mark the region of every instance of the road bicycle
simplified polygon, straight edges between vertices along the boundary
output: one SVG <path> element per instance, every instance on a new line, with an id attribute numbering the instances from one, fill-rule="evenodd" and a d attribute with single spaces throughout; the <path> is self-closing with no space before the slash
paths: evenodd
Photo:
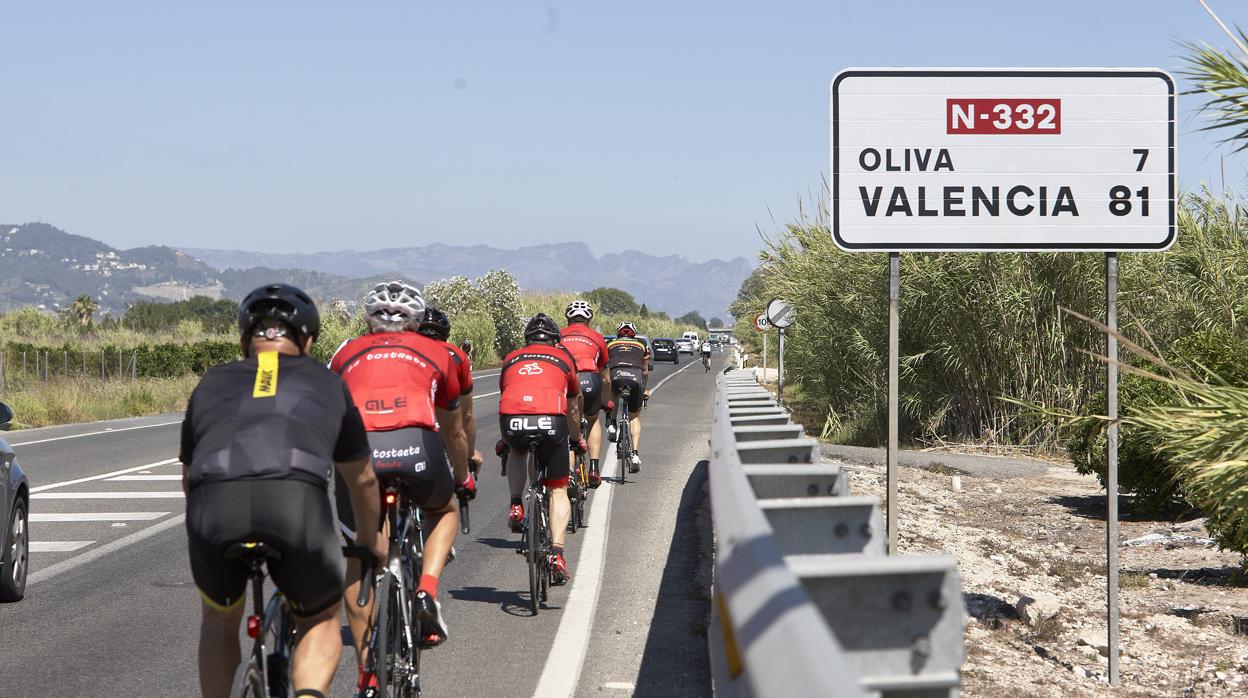
<path id="1" fill-rule="evenodd" d="M 626 473 L 633 472 L 632 467 L 633 444 L 630 423 L 630 414 L 628 405 L 631 394 L 631 388 L 624 388 L 621 393 L 617 402 L 616 423 L 616 452 L 619 469 L 619 482 L 626 482 Z"/>
<path id="2" fill-rule="evenodd" d="M 571 510 L 568 526 L 569 533 L 575 533 L 577 529 L 585 527 L 585 507 L 590 492 L 588 472 L 588 466 L 585 453 L 577 453 L 569 480 L 568 493 Z"/>
<path id="3" fill-rule="evenodd" d="M 232 698 L 283 698 L 290 694 L 290 654 L 297 640 L 296 627 L 292 611 L 286 598 L 280 590 L 275 590 L 266 605 L 264 601 L 265 566 L 267 562 L 281 560 L 280 552 L 264 543 L 256 541 L 246 541 L 230 545 L 224 553 L 225 560 L 241 562 L 247 566 L 253 601 L 253 613 L 247 617 L 247 633 L 254 641 L 248 661 L 240 664 L 236 671 L 230 694 Z"/>
<path id="4" fill-rule="evenodd" d="M 525 516 L 522 532 L 522 545 L 516 552 L 525 555 L 528 569 L 529 593 L 529 607 L 532 616 L 537 615 L 540 604 L 546 602 L 553 572 L 550 562 L 553 546 L 549 514 L 549 491 L 545 484 L 547 470 L 537 463 L 536 452 L 541 440 L 541 435 L 534 434 L 527 436 L 527 452 L 524 471 L 529 475 L 529 483 L 523 495 L 523 505 Z M 509 450 L 505 449 L 501 454 L 503 472 L 505 476 Z"/>
<path id="5" fill-rule="evenodd" d="M 379 679 L 376 689 L 365 688 L 360 694 L 361 698 L 376 696 L 380 698 L 414 698 L 421 695 L 420 678 L 420 662 L 422 629 L 414 611 L 413 597 L 423 564 L 424 544 L 420 508 L 412 503 L 395 480 L 383 481 L 383 520 L 389 524 L 388 556 L 381 569 L 376 570 L 376 560 L 367 549 L 356 546 L 344 546 L 344 555 L 361 558 L 363 570 L 359 605 L 367 605 L 367 589 L 372 586 L 377 599 L 368 630 L 366 671 Z M 372 585 L 366 583 L 377 572 Z"/>

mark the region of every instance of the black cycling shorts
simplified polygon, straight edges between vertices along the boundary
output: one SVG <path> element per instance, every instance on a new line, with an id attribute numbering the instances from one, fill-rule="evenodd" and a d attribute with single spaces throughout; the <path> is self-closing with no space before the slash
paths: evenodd
<path id="1" fill-rule="evenodd" d="M 583 398 L 583 413 L 587 418 L 594 416 L 603 409 L 603 396 L 601 375 L 597 372 L 586 371 L 578 373 L 578 377 Z"/>
<path id="2" fill-rule="evenodd" d="M 296 615 L 313 616 L 338 603 L 343 593 L 344 562 L 340 544 L 335 533 L 328 495 L 323 487 L 300 480 L 235 480 L 204 483 L 191 489 L 187 495 L 186 531 L 193 578 L 202 595 L 214 606 L 227 609 L 245 599 L 249 570 L 241 561 L 225 559 L 224 554 L 230 545 L 242 542 L 262 542 L 276 549 L 282 557 L 267 564 L 274 584 L 287 596 Z"/>
<path id="3" fill-rule="evenodd" d="M 454 494 L 454 480 L 452 468 L 439 432 L 421 428 L 406 428 L 388 431 L 368 432 L 373 467 L 382 490 L 391 482 L 397 483 L 409 501 L 427 511 L 435 511 L 445 508 Z M 335 473 L 335 501 L 338 517 L 343 533 L 352 541 L 355 535 L 355 519 L 351 504 L 349 491 L 341 476 Z"/>
<path id="4" fill-rule="evenodd" d="M 566 480 L 570 473 L 569 462 L 569 436 L 566 415 L 500 415 L 500 430 L 506 443 L 514 449 L 527 449 L 531 439 L 537 439 L 536 460 L 539 466 L 544 466 L 546 473 L 546 481 Z M 510 464 L 516 465 L 513 459 Z"/>
<path id="5" fill-rule="evenodd" d="M 644 390 L 643 382 L 644 378 L 643 373 L 637 368 L 615 368 L 611 374 L 613 392 L 619 402 L 625 389 L 630 391 L 628 402 L 628 407 L 631 413 L 635 414 L 640 412 L 643 406 Z"/>

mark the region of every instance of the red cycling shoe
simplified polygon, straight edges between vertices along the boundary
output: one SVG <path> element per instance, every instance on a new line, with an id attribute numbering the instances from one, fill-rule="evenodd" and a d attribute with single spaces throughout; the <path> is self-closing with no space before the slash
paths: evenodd
<path id="1" fill-rule="evenodd" d="M 524 507 L 520 504 L 511 505 L 508 520 L 510 530 L 514 533 L 522 533 L 524 525 Z"/>

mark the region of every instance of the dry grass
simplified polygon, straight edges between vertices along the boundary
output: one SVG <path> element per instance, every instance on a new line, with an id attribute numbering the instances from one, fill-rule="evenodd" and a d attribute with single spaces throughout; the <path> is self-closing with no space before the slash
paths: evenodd
<path id="1" fill-rule="evenodd" d="M 20 429 L 71 423 L 79 423 L 183 410 L 192 390 L 198 381 L 197 375 L 169 379 L 141 379 L 134 381 L 103 381 L 96 379 L 55 379 L 47 382 L 29 381 L 21 389 L 9 390 L 2 399 L 14 412 L 13 428 Z"/>

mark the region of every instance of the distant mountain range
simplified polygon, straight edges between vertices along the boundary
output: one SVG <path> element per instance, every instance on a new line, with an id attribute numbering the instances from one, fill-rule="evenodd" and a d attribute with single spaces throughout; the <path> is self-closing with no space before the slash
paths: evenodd
<path id="1" fill-rule="evenodd" d="M 238 298 L 256 286 L 275 279 L 302 286 L 317 298 L 357 300 L 369 284 L 398 276 L 421 284 L 456 275 L 475 277 L 495 268 L 512 272 L 522 289 L 583 291 L 599 286 L 612 286 L 626 290 L 651 308 L 678 315 L 695 309 L 707 317 L 723 316 L 753 266 L 744 258 L 695 262 L 674 255 L 661 257 L 634 251 L 596 257 L 585 243 L 538 245 L 509 250 L 480 245 L 456 246 L 440 244 L 362 252 L 348 250 L 322 253 L 284 254 L 154 246 L 123 250 L 40 223 L 0 226 L 0 311 L 23 306 L 64 307 L 80 294 L 95 296 L 103 309 L 117 312 L 136 299 L 176 300 L 196 295 Z"/>

